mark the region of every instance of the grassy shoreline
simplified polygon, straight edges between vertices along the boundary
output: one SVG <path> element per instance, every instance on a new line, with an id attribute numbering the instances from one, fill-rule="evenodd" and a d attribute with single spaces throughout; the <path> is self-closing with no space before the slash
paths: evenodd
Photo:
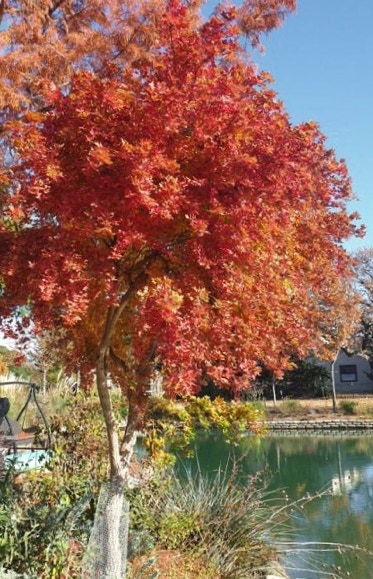
<path id="1" fill-rule="evenodd" d="M 306 419 L 310 420 L 343 418 L 344 421 L 349 418 L 354 419 L 373 419 L 373 395 L 353 395 L 345 396 L 337 398 L 337 412 L 333 412 L 332 399 L 314 399 L 310 398 L 304 399 L 288 399 L 278 400 L 276 404 L 272 401 L 264 401 L 265 417 L 268 420 L 277 420 L 283 418 Z"/>

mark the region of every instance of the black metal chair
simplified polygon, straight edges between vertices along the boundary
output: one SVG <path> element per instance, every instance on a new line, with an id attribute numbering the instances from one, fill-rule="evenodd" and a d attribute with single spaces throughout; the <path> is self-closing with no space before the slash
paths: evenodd
<path id="1" fill-rule="evenodd" d="M 13 430 L 10 422 L 7 415 L 9 411 L 10 407 L 10 403 L 8 398 L 6 397 L 0 397 L 0 433 L 13 435 Z"/>

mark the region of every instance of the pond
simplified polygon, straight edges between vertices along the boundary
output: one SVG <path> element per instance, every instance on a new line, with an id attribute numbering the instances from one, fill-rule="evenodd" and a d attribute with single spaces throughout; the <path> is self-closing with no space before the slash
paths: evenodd
<path id="1" fill-rule="evenodd" d="M 287 540 L 306 544 L 304 548 L 292 549 L 285 562 L 288 575 L 293 579 L 319 579 L 330 576 L 335 571 L 335 576 L 356 579 L 373 579 L 373 558 L 363 550 L 373 548 L 373 434 L 339 434 L 289 435 L 277 433 L 263 437 L 247 436 L 238 447 L 233 447 L 216 434 L 200 437 L 195 444 L 195 459 L 183 460 L 183 468 L 193 471 L 199 469 L 206 474 L 211 473 L 233 461 L 239 466 L 242 480 L 259 472 L 266 472 L 269 479 L 269 488 L 283 497 L 287 495 L 290 502 L 301 500 L 309 494 L 317 496 L 310 501 L 306 501 L 302 508 L 296 508 L 288 521 Z M 357 545 L 360 550 L 329 549 L 327 543 Z M 325 543 L 316 554 L 311 543 Z"/>

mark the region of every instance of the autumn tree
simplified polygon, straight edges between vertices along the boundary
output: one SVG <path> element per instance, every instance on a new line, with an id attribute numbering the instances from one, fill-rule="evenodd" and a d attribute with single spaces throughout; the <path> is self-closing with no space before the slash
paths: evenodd
<path id="1" fill-rule="evenodd" d="M 80 367 L 83 376 L 95 371 L 97 387 L 107 428 L 111 480 L 118 490 L 107 508 L 118 514 L 137 432 L 143 425 L 147 410 L 149 383 L 160 370 L 167 397 L 198 392 L 203 374 L 234 393 L 246 388 L 263 365 L 280 376 L 291 355 L 302 356 L 322 345 L 321 323 L 331 322 L 346 305 L 340 288 L 350 273 L 350 261 L 341 241 L 357 233 L 353 216 L 346 212 L 346 203 L 352 195 L 345 163 L 338 161 L 314 122 L 293 126 L 268 82 L 268 76 L 258 72 L 240 44 L 242 14 L 232 7 L 222 6 L 204 24 L 195 18 L 195 6 L 171 0 L 159 16 L 146 57 L 133 58 L 130 66 L 108 63 L 104 78 L 90 70 L 75 71 L 68 90 L 52 90 L 46 110 L 29 112 L 7 125 L 13 148 L 13 165 L 3 177 L 0 266 L 3 282 L 1 309 L 5 330 L 26 331 L 29 319 L 34 332 L 58 329 L 60 351 L 66 367 Z M 125 432 L 119 433 L 108 386 L 109 374 L 123 391 L 129 410 Z M 290 7 L 294 2 L 251 2 L 247 6 Z M 107 560 L 115 578 L 121 576 L 119 567 Z M 114 540 L 110 557 L 115 558 Z M 114 539 L 115 523 L 109 539 Z"/>

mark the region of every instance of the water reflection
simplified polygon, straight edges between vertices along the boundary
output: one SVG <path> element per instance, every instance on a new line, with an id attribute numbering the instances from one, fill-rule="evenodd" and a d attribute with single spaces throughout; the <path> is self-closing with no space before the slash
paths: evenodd
<path id="1" fill-rule="evenodd" d="M 336 576 L 345 576 L 355 579 L 373 579 L 373 558 L 363 550 L 373 549 L 373 435 L 318 435 L 294 436 L 277 434 L 263 437 L 248 436 L 238 447 L 231 446 L 216 435 L 204 436 L 199 439 L 195 448 L 197 459 L 183 461 L 183 468 L 200 469 L 207 474 L 234 462 L 238 466 L 242 482 L 250 475 L 265 471 L 270 473 L 270 490 L 285 489 L 290 501 L 301 499 L 304 495 L 326 492 L 314 500 L 305 504 L 302 510 L 296 510 L 288 523 L 291 540 L 307 543 L 306 550 L 292 556 L 289 565 L 294 568 L 288 570 L 290 577 L 298 579 L 318 579 L 329 575 L 336 568 Z M 327 543 L 358 545 L 361 551 L 357 553 L 328 550 Z M 325 550 L 315 559 L 315 554 L 310 554 L 314 542 L 325 543 Z"/>

